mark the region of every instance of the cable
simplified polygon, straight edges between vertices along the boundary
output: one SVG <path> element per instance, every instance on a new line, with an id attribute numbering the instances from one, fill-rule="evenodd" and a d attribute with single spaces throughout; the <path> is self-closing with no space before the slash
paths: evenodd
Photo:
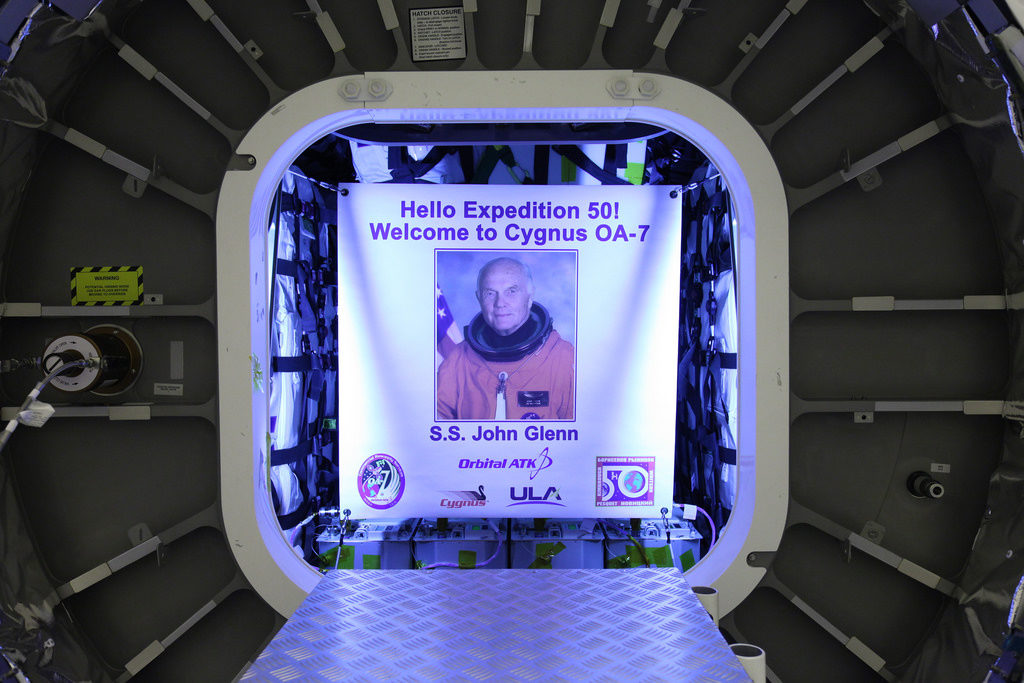
<path id="1" fill-rule="evenodd" d="M 709 545 L 709 549 L 716 543 L 717 539 L 717 530 L 715 525 L 710 515 L 702 508 L 698 506 L 695 506 L 697 510 L 703 514 L 707 520 L 710 526 L 712 537 Z"/>
<path id="2" fill-rule="evenodd" d="M 22 412 L 28 409 L 30 405 L 39 395 L 44 388 L 57 376 L 70 369 L 77 367 L 90 367 L 98 364 L 99 358 L 85 359 L 65 363 L 45 376 L 29 393 L 19 408 L 15 417 L 8 422 L 4 431 L 0 433 L 0 453 L 3 450 L 19 423 L 19 417 Z"/>
<path id="3" fill-rule="evenodd" d="M 717 540 L 717 530 L 712 518 L 704 509 L 696 505 L 688 504 L 673 504 L 673 506 L 680 509 L 689 506 L 702 513 L 708 522 L 711 530 L 711 540 L 709 546 L 709 548 L 715 544 Z"/>
<path id="4" fill-rule="evenodd" d="M 291 535 L 289 537 L 289 544 L 294 545 L 297 535 L 301 528 L 307 524 L 319 515 L 328 514 L 341 514 L 341 510 L 337 508 L 325 508 L 319 510 L 305 518 L 293 527 Z"/>
<path id="5" fill-rule="evenodd" d="M 651 564 L 647 557 L 644 549 L 637 540 L 631 535 L 627 535 L 629 539 L 637 549 L 640 555 L 641 559 L 646 567 L 650 568 Z"/>
<path id="6" fill-rule="evenodd" d="M 351 512 L 348 508 L 343 511 L 344 517 L 341 523 L 341 530 L 339 538 L 339 545 L 337 551 L 334 570 L 339 568 L 340 559 L 342 552 L 342 548 L 344 544 L 344 538 L 348 527 L 348 523 Z"/>
<path id="7" fill-rule="evenodd" d="M 495 532 L 498 543 L 497 547 L 493 554 L 486 560 L 480 563 L 475 564 L 472 568 L 480 568 L 485 566 L 495 559 L 503 546 L 502 536 L 499 528 L 492 520 L 488 519 L 488 524 Z M 420 568 L 424 570 L 440 567 L 451 567 L 459 569 L 463 567 L 457 563 L 445 562 L 439 562 Z"/>

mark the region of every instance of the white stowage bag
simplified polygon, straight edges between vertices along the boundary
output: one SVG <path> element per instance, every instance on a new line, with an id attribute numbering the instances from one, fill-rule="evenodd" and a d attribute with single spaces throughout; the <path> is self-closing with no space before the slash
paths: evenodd
<path id="1" fill-rule="evenodd" d="M 281 450 L 298 445 L 302 416 L 301 412 L 304 390 L 302 372 L 272 373 L 270 384 L 271 445 L 274 450 Z M 272 340 L 273 355 L 285 357 L 301 355 L 301 319 L 295 294 L 296 288 L 292 277 L 278 274 L 273 285 L 276 289 L 273 332 L 277 333 Z M 270 481 L 279 502 L 278 515 L 292 513 L 301 506 L 303 499 L 298 479 L 291 465 L 278 465 L 270 468 Z M 277 259 L 287 261 L 295 260 L 298 255 L 289 218 L 286 214 L 276 232 L 278 239 Z M 305 201 L 311 197 L 307 184 L 290 174 L 285 174 L 282 184 L 284 192 L 297 191 Z"/>
<path id="2" fill-rule="evenodd" d="M 291 466 L 282 465 L 271 468 L 270 479 L 280 505 L 277 514 L 282 515 L 292 512 L 298 509 L 302 503 L 303 499 L 297 476 Z"/>
<path id="3" fill-rule="evenodd" d="M 392 174 L 389 165 L 389 146 L 374 144 L 361 144 L 350 142 L 353 164 L 359 183 L 385 183 L 392 180 Z M 444 157 L 431 169 L 422 175 L 419 179 L 433 184 L 460 183 L 464 181 L 463 174 L 456 155 L 449 154 Z M 433 147 L 428 145 L 414 145 L 407 148 L 410 157 L 417 161 L 424 159 Z"/>
<path id="4" fill-rule="evenodd" d="M 738 350 L 737 314 L 735 293 L 733 284 L 734 272 L 730 270 L 720 274 L 715 282 L 715 296 L 717 303 L 718 319 L 716 323 L 716 347 L 719 352 L 734 353 Z M 719 416 L 722 427 L 719 442 L 721 446 L 735 450 L 736 446 L 735 436 L 738 430 L 737 417 L 737 369 L 722 369 L 719 384 L 722 402 L 727 416 Z M 719 490 L 719 501 L 724 508 L 733 509 L 736 496 L 736 465 L 723 464 L 720 475 Z"/>

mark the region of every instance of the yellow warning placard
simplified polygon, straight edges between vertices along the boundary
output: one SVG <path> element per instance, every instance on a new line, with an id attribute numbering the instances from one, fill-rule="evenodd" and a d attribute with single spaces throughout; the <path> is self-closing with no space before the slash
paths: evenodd
<path id="1" fill-rule="evenodd" d="M 70 274 L 71 304 L 77 306 L 116 306 L 139 305 L 143 303 L 143 266 L 104 266 L 102 267 L 71 267 Z"/>

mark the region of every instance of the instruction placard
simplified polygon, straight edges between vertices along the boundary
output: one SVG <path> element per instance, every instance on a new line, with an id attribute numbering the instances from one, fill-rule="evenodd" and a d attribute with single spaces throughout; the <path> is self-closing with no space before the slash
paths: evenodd
<path id="1" fill-rule="evenodd" d="M 462 6 L 410 9 L 410 26 L 413 61 L 426 61 L 463 59 L 467 57 L 465 30 Z"/>
<path id="2" fill-rule="evenodd" d="M 143 304 L 143 266 L 128 266 L 80 267 L 71 267 L 70 275 L 71 304 L 77 306 L 118 306 L 139 305 Z"/>

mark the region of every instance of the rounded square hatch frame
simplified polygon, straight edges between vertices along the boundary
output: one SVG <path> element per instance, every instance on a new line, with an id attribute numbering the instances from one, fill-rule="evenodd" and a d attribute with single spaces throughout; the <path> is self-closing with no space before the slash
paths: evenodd
<path id="1" fill-rule="evenodd" d="M 236 162 L 223 178 L 216 217 L 218 362 L 222 514 L 230 546 L 249 583 L 282 615 L 291 615 L 322 576 L 293 551 L 278 524 L 267 487 L 269 390 L 265 373 L 269 366 L 270 326 L 267 316 L 267 224 L 273 197 L 286 169 L 307 146 L 335 130 L 362 123 L 559 122 L 637 122 L 653 124 L 681 135 L 699 148 L 724 176 L 734 205 L 738 314 L 738 373 L 737 496 L 732 515 L 714 547 L 686 576 L 691 585 L 711 585 L 719 590 L 721 614 L 729 613 L 757 585 L 766 570 L 746 563 L 749 553 L 776 551 L 783 531 L 788 504 L 789 396 L 789 329 L 788 210 L 783 184 L 767 146 L 751 125 L 728 103 L 700 86 L 669 76 L 622 71 L 422 72 L 370 73 L 326 80 L 303 89 L 286 98 L 256 122 L 236 149 Z"/>

